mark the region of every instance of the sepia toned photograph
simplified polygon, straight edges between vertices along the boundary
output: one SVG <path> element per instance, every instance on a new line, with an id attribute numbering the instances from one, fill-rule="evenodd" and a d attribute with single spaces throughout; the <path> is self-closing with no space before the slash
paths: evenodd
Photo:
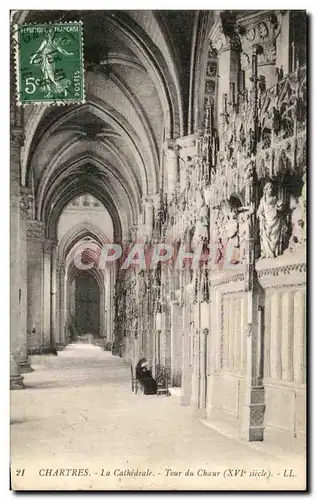
<path id="1" fill-rule="evenodd" d="M 11 490 L 24 491 L 307 491 L 306 435 L 307 237 L 307 12 L 301 10 L 12 10 L 9 17 L 10 35 L 10 465 Z"/>

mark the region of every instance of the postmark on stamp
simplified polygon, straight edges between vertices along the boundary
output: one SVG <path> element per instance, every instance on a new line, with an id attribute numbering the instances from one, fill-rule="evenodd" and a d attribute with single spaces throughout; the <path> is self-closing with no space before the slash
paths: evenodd
<path id="1" fill-rule="evenodd" d="M 85 98 L 83 55 L 83 36 L 82 21 L 47 24 L 16 25 L 14 29 L 16 72 L 17 105 L 34 104 L 60 104 L 83 103 Z"/>

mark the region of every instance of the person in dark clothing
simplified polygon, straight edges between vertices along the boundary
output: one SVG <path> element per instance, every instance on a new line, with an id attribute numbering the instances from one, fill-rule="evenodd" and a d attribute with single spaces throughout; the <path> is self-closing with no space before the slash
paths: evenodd
<path id="1" fill-rule="evenodd" d="M 151 370 L 149 368 L 148 363 L 145 358 L 141 358 L 137 364 L 136 367 L 136 378 L 144 388 L 144 394 L 147 395 L 157 394 L 157 383 L 153 377 L 152 374 Z"/>

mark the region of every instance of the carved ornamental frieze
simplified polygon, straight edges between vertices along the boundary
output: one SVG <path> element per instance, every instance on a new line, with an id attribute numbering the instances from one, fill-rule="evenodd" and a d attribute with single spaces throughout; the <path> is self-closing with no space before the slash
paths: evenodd
<path id="1" fill-rule="evenodd" d="M 245 72 L 251 68 L 252 60 L 252 55 L 254 48 L 257 48 L 258 54 L 258 65 L 275 64 L 276 58 L 276 39 L 280 32 L 282 14 L 277 15 L 267 11 L 261 11 L 252 21 L 248 19 L 244 21 L 239 21 L 238 26 L 238 30 L 240 38 L 242 50 L 241 59 L 241 67 Z"/>

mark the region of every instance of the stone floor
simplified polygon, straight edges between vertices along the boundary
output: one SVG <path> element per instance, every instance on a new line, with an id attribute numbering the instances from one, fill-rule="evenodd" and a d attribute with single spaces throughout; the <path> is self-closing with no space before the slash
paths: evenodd
<path id="1" fill-rule="evenodd" d="M 129 366 L 120 359 L 96 346 L 83 344 L 69 346 L 57 356 L 32 356 L 33 372 L 25 375 L 26 390 L 11 391 L 11 473 L 13 489 L 23 490 L 28 489 L 78 490 L 99 489 L 103 490 L 122 489 L 182 489 L 301 489 L 305 487 L 304 460 L 300 455 L 278 453 L 276 457 L 269 446 L 261 443 L 259 448 L 249 443 L 237 442 L 204 425 L 192 415 L 190 408 L 182 407 L 176 393 L 170 397 L 136 395 L 131 392 Z M 127 475 L 132 471 L 150 474 L 145 476 Z"/>

